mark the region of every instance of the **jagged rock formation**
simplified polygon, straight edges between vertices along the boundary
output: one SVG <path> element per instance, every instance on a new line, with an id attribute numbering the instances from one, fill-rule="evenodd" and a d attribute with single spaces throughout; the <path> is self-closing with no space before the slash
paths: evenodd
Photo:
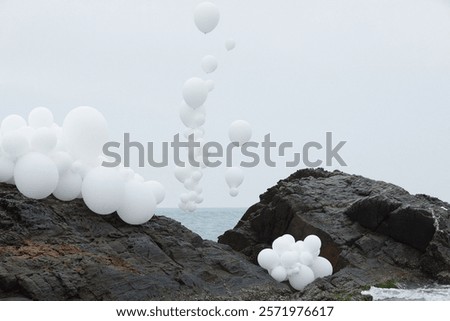
<path id="1" fill-rule="evenodd" d="M 302 239 L 309 234 L 317 234 L 323 242 L 321 255 L 329 259 L 332 263 L 336 272 L 333 276 L 314 282 L 301 293 L 294 295 L 303 299 L 363 299 L 359 292 L 371 285 L 394 286 L 399 283 L 424 283 L 437 282 L 450 283 L 450 205 L 435 198 L 424 195 L 412 195 L 398 186 L 336 171 L 328 172 L 322 169 L 305 169 L 297 172 L 270 189 L 260 197 L 260 202 L 250 207 L 235 228 L 227 232 L 219 238 L 219 243 L 228 244 L 234 249 L 246 255 L 251 261 L 256 262 L 256 257 L 260 250 L 269 246 L 275 238 L 286 233 L 292 234 L 296 239 Z"/>
<path id="2" fill-rule="evenodd" d="M 142 226 L 131 226 L 124 223 L 115 215 L 107 216 L 96 215 L 87 209 L 81 201 L 64 203 L 52 198 L 40 201 L 26 199 L 12 186 L 2 184 L 0 188 L 0 298 L 43 300 L 164 300 L 227 299 L 246 300 L 275 298 L 291 292 L 287 286 L 276 283 L 259 267 L 251 263 L 242 255 L 234 251 L 228 246 L 204 240 L 175 221 L 164 217 L 155 217 L 148 223 Z"/>

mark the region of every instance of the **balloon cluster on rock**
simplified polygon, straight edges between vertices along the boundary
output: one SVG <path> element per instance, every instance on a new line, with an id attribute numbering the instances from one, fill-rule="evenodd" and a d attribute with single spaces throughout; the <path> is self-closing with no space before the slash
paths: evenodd
<path id="1" fill-rule="evenodd" d="M 187 139 L 192 135 L 195 142 L 201 145 L 195 149 L 193 157 L 198 166 L 194 166 L 186 161 L 184 166 L 176 166 L 175 171 L 175 177 L 188 190 L 180 195 L 180 200 L 178 207 L 183 210 L 191 212 L 195 211 L 198 205 L 203 202 L 202 189 L 200 185 L 200 181 L 203 176 L 203 171 L 206 167 L 203 161 L 203 147 L 205 131 L 203 127 L 206 121 L 206 111 L 205 104 L 208 98 L 209 93 L 214 90 L 215 84 L 212 79 L 205 80 L 198 77 L 192 77 L 185 82 L 182 89 L 182 94 L 183 100 L 179 112 L 180 118 L 183 124 L 186 128 L 184 135 Z M 196 26 L 202 33 L 207 34 L 214 30 L 218 25 L 220 18 L 220 12 L 217 6 L 213 2 L 206 1 L 198 4 L 194 11 L 194 21 Z M 242 121 L 238 121 L 231 125 L 229 132 L 230 139 L 234 142 L 241 144 L 249 140 L 251 136 L 251 129 L 249 123 Z M 230 196 L 237 196 L 239 192 L 238 188 L 242 183 L 244 178 L 243 171 L 239 168 L 234 167 L 227 169 L 225 176 L 226 181 L 230 188 Z M 205 74 L 211 74 L 218 68 L 219 63 L 216 57 L 210 54 L 203 57 L 201 61 L 201 68 Z M 236 44 L 233 39 L 226 39 L 225 44 L 226 50 L 230 51 L 234 49 Z"/>
<path id="2" fill-rule="evenodd" d="M 18 115 L 10 115 L 1 121 L 0 132 L 0 182 L 13 183 L 24 196 L 34 199 L 43 199 L 53 194 L 58 200 L 67 201 L 82 198 L 89 209 L 98 214 L 105 215 L 117 212 L 122 220 L 130 224 L 142 224 L 151 219 L 158 204 L 163 201 L 165 194 L 163 186 L 157 181 L 144 181 L 143 177 L 137 174 L 131 169 L 122 167 L 108 168 L 101 166 L 104 160 L 102 149 L 109 136 L 107 121 L 99 111 L 91 107 L 78 107 L 69 112 L 65 118 L 62 127 L 55 123 L 52 112 L 43 106 L 31 110 L 27 120 Z"/>
<path id="3" fill-rule="evenodd" d="M 305 287 L 316 279 L 328 276 L 333 273 L 333 268 L 330 262 L 325 258 L 319 256 L 321 245 L 321 239 L 315 235 L 309 235 L 302 241 L 300 240 L 296 242 L 292 235 L 286 234 L 273 241 L 271 249 L 264 249 L 258 255 L 257 260 L 259 265 L 268 271 L 272 278 L 279 282 L 288 281 L 293 288 L 297 290 L 303 290 Z"/>

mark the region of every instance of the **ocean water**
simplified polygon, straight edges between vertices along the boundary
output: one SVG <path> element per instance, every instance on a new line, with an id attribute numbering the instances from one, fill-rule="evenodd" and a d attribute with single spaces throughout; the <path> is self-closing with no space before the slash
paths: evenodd
<path id="1" fill-rule="evenodd" d="M 178 221 L 191 230 L 198 234 L 204 239 L 217 241 L 218 236 L 222 235 L 225 231 L 233 228 L 238 222 L 245 212 L 247 208 L 202 208 L 198 209 L 193 213 L 187 213 L 177 208 L 162 208 L 157 210 L 157 215 L 162 215 Z"/>

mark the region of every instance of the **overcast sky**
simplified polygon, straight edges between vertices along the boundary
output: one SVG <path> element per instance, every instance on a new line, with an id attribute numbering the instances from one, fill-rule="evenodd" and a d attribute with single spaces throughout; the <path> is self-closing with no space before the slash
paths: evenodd
<path id="1" fill-rule="evenodd" d="M 336 141 L 348 141 L 341 153 L 348 167 L 327 167 L 395 183 L 414 193 L 427 193 L 450 202 L 450 111 L 450 0 L 215 0 L 221 11 L 221 20 L 216 30 L 206 36 L 196 29 L 192 16 L 197 0 L 0 0 L 0 119 L 14 112 L 26 116 L 34 106 L 50 107 L 61 125 L 65 114 L 76 106 L 89 105 L 100 110 L 109 121 L 112 139 L 119 141 L 125 131 L 141 143 L 170 141 L 173 135 L 184 130 L 178 116 L 183 82 L 193 76 L 213 79 L 217 85 L 207 100 L 206 139 L 226 143 L 229 124 L 238 118 L 252 123 L 255 141 L 260 141 L 267 132 L 278 142 L 292 141 L 298 150 L 308 141 L 325 142 L 325 132 L 332 131 Z M 263 165 L 245 170 L 246 178 L 237 198 L 230 198 L 223 176 L 224 168 L 206 170 L 203 182 L 205 207 L 247 207 L 257 201 L 259 194 L 295 170 L 280 163 L 275 169 Z M 147 178 L 161 181 L 167 188 L 167 197 L 162 207 L 175 207 L 184 188 L 173 177 L 173 168 L 158 169 L 148 168 L 136 169 Z M 219 69 L 208 78 L 201 70 L 200 60 L 207 53 L 219 58 Z M 227 53 L 223 44 L 230 37 L 238 42 L 235 50 Z"/>

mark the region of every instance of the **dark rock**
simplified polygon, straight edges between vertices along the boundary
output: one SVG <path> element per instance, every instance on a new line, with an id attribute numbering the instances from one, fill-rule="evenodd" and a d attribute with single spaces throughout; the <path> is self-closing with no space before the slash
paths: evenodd
<path id="1" fill-rule="evenodd" d="M 301 292 L 295 294 L 290 298 L 343 300 L 350 299 L 364 299 L 360 293 L 371 285 L 403 283 L 413 284 L 435 282 L 450 283 L 450 205 L 435 198 L 424 195 L 412 195 L 398 186 L 336 171 L 330 172 L 320 169 L 307 169 L 298 171 L 260 196 L 260 202 L 249 208 L 235 228 L 226 232 L 219 239 L 219 243 L 226 244 L 246 255 L 254 264 L 260 250 L 271 246 L 274 239 L 286 233 L 291 234 L 297 239 L 303 239 L 310 234 L 317 234 L 322 240 L 322 248 L 321 255 L 329 259 L 335 269 L 335 275 L 316 281 Z"/>
<path id="2" fill-rule="evenodd" d="M 65 300 L 202 300 L 218 299 L 250 300 L 276 299 L 283 295 L 291 293 L 288 286 L 276 283 L 266 272 L 226 245 L 204 240 L 175 221 L 164 217 L 155 217 L 148 223 L 142 226 L 131 226 L 124 223 L 115 215 L 101 216 L 90 212 L 80 200 L 64 203 L 51 198 L 40 201 L 31 200 L 24 197 L 12 186 L 2 184 L 0 188 L 0 299 Z"/>

